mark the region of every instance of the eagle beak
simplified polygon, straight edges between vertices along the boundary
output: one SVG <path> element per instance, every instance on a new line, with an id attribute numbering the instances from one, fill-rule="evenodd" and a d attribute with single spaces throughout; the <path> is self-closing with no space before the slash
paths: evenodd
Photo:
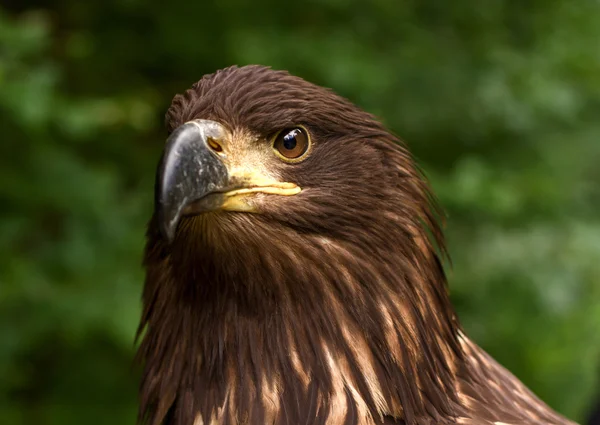
<path id="1" fill-rule="evenodd" d="M 170 243 L 174 239 L 178 224 L 182 216 L 199 214 L 210 211 L 220 210 L 244 212 L 256 212 L 246 198 L 257 193 L 276 195 L 295 195 L 302 190 L 295 183 L 275 181 L 264 168 L 264 164 L 248 165 L 244 152 L 228 152 L 230 134 L 220 123 L 207 120 L 195 120 L 186 123 L 174 130 L 167 140 L 158 168 L 155 185 L 155 211 L 162 234 Z M 241 158 L 246 165 L 245 167 L 228 166 L 233 156 Z"/>
<path id="2" fill-rule="evenodd" d="M 167 240 L 172 241 L 178 224 L 185 210 L 193 202 L 197 211 L 203 210 L 208 211 L 219 208 L 223 201 L 223 195 L 228 187 L 229 178 L 227 168 L 221 160 L 216 150 L 219 145 L 216 141 L 223 140 L 226 136 L 226 130 L 217 122 L 205 120 L 196 120 L 184 124 L 174 130 L 167 140 L 163 154 L 158 167 L 155 185 L 155 208 L 162 234 Z"/>

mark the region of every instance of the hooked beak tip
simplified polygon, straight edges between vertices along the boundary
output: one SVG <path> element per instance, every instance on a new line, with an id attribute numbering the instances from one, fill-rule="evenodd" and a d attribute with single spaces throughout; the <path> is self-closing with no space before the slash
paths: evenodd
<path id="1" fill-rule="evenodd" d="M 167 140 L 163 154 L 158 167 L 155 185 L 155 210 L 157 214 L 161 233 L 169 243 L 173 242 L 179 222 L 188 204 L 203 198 L 208 194 L 216 190 L 226 187 L 228 179 L 228 170 L 208 144 L 208 139 L 220 140 L 225 137 L 225 129 L 217 122 L 205 120 L 196 120 L 184 124 L 174 130 Z"/>

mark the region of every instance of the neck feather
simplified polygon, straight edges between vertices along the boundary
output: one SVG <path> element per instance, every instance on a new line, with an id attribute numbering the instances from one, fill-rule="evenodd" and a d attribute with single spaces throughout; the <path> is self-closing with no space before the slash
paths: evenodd
<path id="1" fill-rule="evenodd" d="M 174 424 L 244 423 L 253 424 L 278 423 L 366 424 L 378 422 L 385 416 L 401 418 L 407 423 L 415 423 L 421 417 L 452 416 L 457 402 L 455 382 L 456 366 L 462 357 L 456 321 L 447 296 L 443 269 L 424 233 L 397 230 L 398 226 L 382 229 L 364 229 L 369 239 L 351 241 L 293 232 L 283 227 L 243 223 L 246 216 L 238 215 L 224 228 L 235 229 L 235 235 L 215 234 L 193 246 L 172 247 L 168 252 L 151 229 L 146 257 L 147 276 L 144 297 L 144 313 L 140 329 L 145 331 L 138 355 L 145 365 L 141 393 L 141 417 L 155 425 L 167 418 Z M 278 242 L 266 250 L 254 232 Z"/>

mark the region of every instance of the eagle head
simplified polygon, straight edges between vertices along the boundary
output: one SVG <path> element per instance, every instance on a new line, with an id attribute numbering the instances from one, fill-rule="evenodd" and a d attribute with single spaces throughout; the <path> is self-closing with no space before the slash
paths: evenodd
<path id="1" fill-rule="evenodd" d="M 148 228 L 144 265 L 146 269 L 139 357 L 145 366 L 141 386 L 140 418 L 153 424 L 347 424 L 351 425 L 451 423 L 459 418 L 484 418 L 471 424 L 498 423 L 507 417 L 501 408 L 504 401 L 489 385 L 489 370 L 504 372 L 462 334 L 447 294 L 446 281 L 441 263 L 444 247 L 438 211 L 427 183 L 404 145 L 375 118 L 331 91 L 284 72 L 258 66 L 231 67 L 206 76 L 173 100 L 165 118 L 169 135 L 156 174 L 155 209 Z M 489 401 L 478 417 L 484 393 Z M 511 380 L 502 388 L 513 391 Z M 525 396 L 528 390 L 514 383 Z M 540 418 L 552 417 L 534 410 Z"/>

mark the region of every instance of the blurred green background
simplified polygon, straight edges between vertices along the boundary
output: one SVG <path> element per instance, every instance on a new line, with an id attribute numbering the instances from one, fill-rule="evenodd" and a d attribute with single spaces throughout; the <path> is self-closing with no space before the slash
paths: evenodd
<path id="1" fill-rule="evenodd" d="M 232 64 L 261 63 L 288 70 L 318 84 L 329 86 L 379 117 L 408 143 L 427 173 L 448 214 L 447 234 L 454 263 L 449 274 L 453 300 L 469 334 L 553 407 L 582 422 L 593 405 L 600 375 L 600 24 L 600 2 L 593 0 L 489 0 L 477 3 L 469 1 L 409 0 L 280 2 L 156 0 L 2 0 L 0 18 L 0 423 L 15 425 L 134 424 L 138 372 L 132 363 L 143 273 L 140 265 L 145 223 L 151 213 L 154 171 L 164 139 L 163 116 L 173 95 L 184 90 L 204 74 Z"/>

